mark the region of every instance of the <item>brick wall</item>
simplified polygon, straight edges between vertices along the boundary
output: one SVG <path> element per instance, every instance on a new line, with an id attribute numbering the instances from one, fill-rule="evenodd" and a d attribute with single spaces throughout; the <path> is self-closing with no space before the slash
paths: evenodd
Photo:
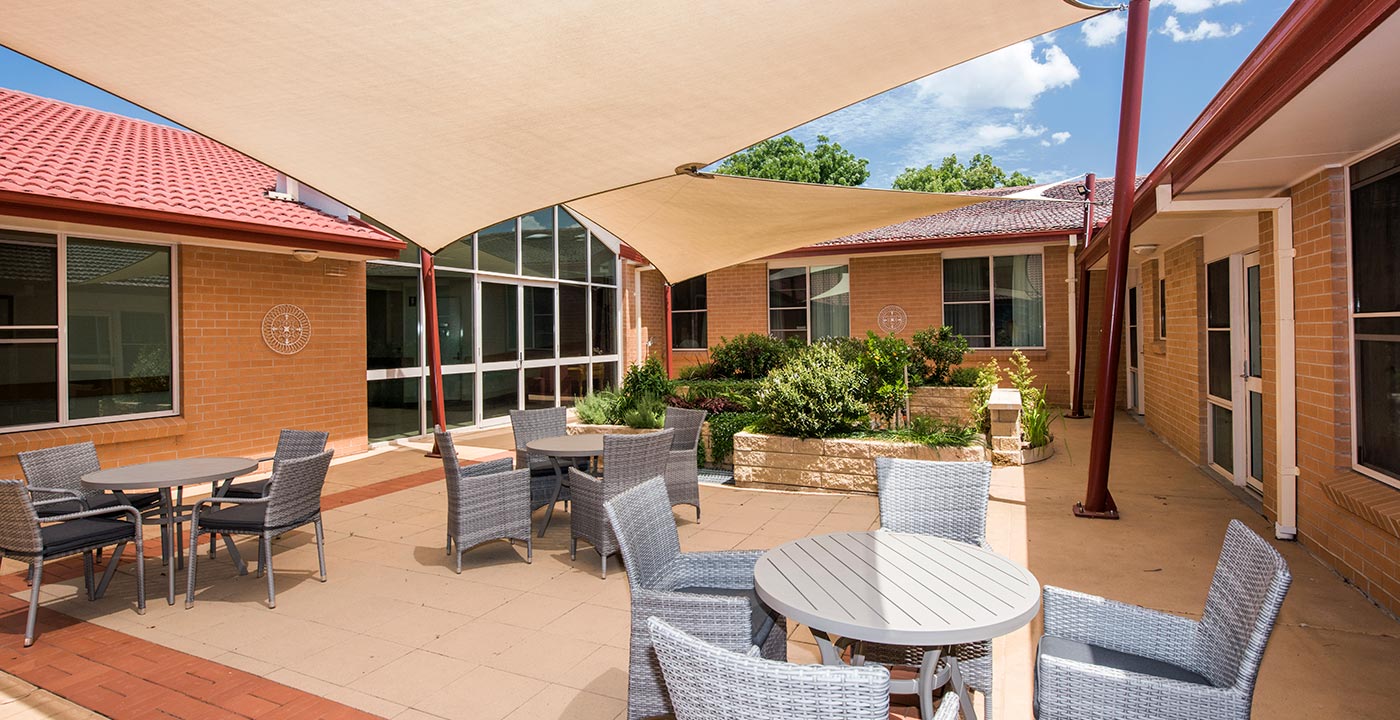
<path id="1" fill-rule="evenodd" d="M 1269 522 L 1277 522 L 1278 493 L 1277 420 L 1278 364 L 1277 289 L 1277 265 L 1273 213 L 1261 212 L 1258 217 L 1259 237 L 1261 369 L 1263 452 L 1262 506 Z"/>
<path id="2" fill-rule="evenodd" d="M 1104 336 L 1103 317 L 1106 282 L 1106 273 L 1102 270 L 1091 270 L 1088 274 L 1088 284 L 1089 306 L 1088 310 L 1085 362 L 1084 395 L 1083 399 L 1085 412 L 1092 413 L 1096 400 L 1096 389 L 1098 369 L 1100 365 L 1101 342 Z M 1120 359 L 1117 381 L 1118 385 L 1115 401 L 1115 407 L 1121 409 L 1126 408 L 1126 358 L 1125 353 Z"/>
<path id="3" fill-rule="evenodd" d="M 1146 426 L 1184 455 L 1200 465 L 1206 462 L 1205 427 L 1205 297 L 1204 240 L 1198 237 L 1169 248 L 1158 259 L 1144 264 L 1141 275 L 1147 314 L 1144 325 L 1147 341 L 1144 347 L 1145 417 Z M 1163 276 L 1166 280 L 1167 339 L 1158 341 L 1157 283 Z"/>
<path id="4" fill-rule="evenodd" d="M 199 455 L 258 456 L 271 453 L 280 428 L 320 429 L 331 433 L 331 444 L 341 456 L 366 450 L 365 315 L 364 263 L 324 260 L 303 264 L 289 255 L 187 246 L 179 250 L 180 360 L 182 383 L 182 413 L 180 417 L 110 423 L 0 435 L 0 477 L 20 477 L 16 452 L 85 440 L 97 442 L 100 460 L 105 467 Z M 268 309 L 283 302 L 300 306 L 309 317 L 312 328 L 310 344 L 299 354 L 284 357 L 269 350 L 261 339 L 261 320 Z M 344 266 L 346 277 L 329 277 L 324 274 L 329 262 Z"/>
<path id="5" fill-rule="evenodd" d="M 909 340 L 916 332 L 942 323 L 942 275 L 941 256 L 937 253 L 856 256 L 850 259 L 850 284 L 851 336 L 864 338 L 869 330 L 882 334 L 878 325 L 878 313 L 883 307 L 893 304 L 903 308 L 908 318 L 906 328 L 899 335 Z"/>
<path id="6" fill-rule="evenodd" d="M 664 359 L 665 329 L 664 286 L 661 274 L 654 270 L 641 272 L 641 319 L 640 340 L 643 356 L 649 352 Z M 637 318 L 637 286 L 635 265 L 624 264 L 622 283 L 622 316 L 624 345 L 622 349 L 623 369 L 639 362 L 638 344 L 639 334 Z M 648 349 L 648 340 L 653 342 Z"/>

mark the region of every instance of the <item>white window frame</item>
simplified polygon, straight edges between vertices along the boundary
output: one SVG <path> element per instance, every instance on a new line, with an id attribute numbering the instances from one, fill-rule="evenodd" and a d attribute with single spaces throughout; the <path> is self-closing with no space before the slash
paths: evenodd
<path id="1" fill-rule="evenodd" d="M 700 309 L 678 310 L 674 309 L 674 302 L 671 312 L 672 316 L 671 341 L 673 351 L 688 352 L 708 351 L 708 282 L 707 275 L 702 275 L 695 278 L 690 278 L 681 282 L 691 282 L 697 279 L 704 279 L 706 284 L 706 292 L 705 307 Z M 706 336 L 702 345 L 697 347 L 680 347 L 675 345 L 676 339 L 676 334 L 674 330 L 674 317 L 680 315 L 704 315 L 706 324 Z"/>
<path id="2" fill-rule="evenodd" d="M 802 310 L 805 314 L 805 343 L 810 344 L 812 340 L 811 304 L 812 299 L 811 286 L 812 268 L 827 269 L 842 267 L 846 268 L 847 277 L 850 278 L 850 264 L 848 259 L 843 256 L 831 258 L 829 262 L 823 262 L 813 259 L 788 262 L 772 262 L 766 264 L 764 289 L 767 312 L 767 320 L 768 336 L 774 337 L 775 330 L 772 325 L 772 310 Z M 803 269 L 805 301 L 801 307 L 775 307 L 771 305 L 771 281 L 769 275 L 773 270 L 796 269 Z M 845 338 L 850 336 L 849 324 Z"/>
<path id="3" fill-rule="evenodd" d="M 152 239 L 141 239 L 88 232 L 70 233 L 17 225 L 0 225 L 0 229 L 39 234 L 55 237 L 57 241 L 57 326 L 37 326 L 32 329 L 55 329 L 57 334 L 57 349 L 58 421 L 54 422 L 0 427 L 0 435 L 62 427 L 75 427 L 154 418 L 178 416 L 182 414 L 180 289 L 179 285 L 180 251 L 177 243 Z M 171 318 L 170 322 L 171 358 L 171 410 L 165 410 L 90 418 L 74 419 L 70 418 L 68 368 L 68 316 L 67 267 L 68 243 L 70 236 L 80 240 L 94 240 L 127 244 L 164 247 L 170 249 L 170 292 Z"/>
<path id="4" fill-rule="evenodd" d="M 1048 347 L 1044 342 L 1048 335 L 1047 317 L 1048 307 L 1048 298 L 1045 292 L 1045 255 L 1043 246 L 1027 247 L 1022 246 L 993 251 L 945 251 L 940 259 L 940 311 L 943 325 L 948 326 L 946 309 L 947 305 L 986 305 L 989 323 L 989 346 L 971 348 L 971 352 L 1011 350 L 1044 350 Z M 995 282 L 995 257 L 1011 257 L 1025 255 L 1039 255 L 1041 259 L 1042 285 L 1042 345 L 997 345 L 994 309 L 996 287 Z M 943 262 L 950 259 L 977 259 L 986 258 L 988 262 L 989 297 L 984 301 L 946 302 L 946 278 L 943 274 Z"/>

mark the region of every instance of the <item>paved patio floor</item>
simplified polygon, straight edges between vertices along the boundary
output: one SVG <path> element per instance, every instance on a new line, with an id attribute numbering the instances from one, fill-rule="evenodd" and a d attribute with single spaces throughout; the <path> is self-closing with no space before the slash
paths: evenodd
<path id="1" fill-rule="evenodd" d="M 406 447 L 333 467 L 325 517 L 330 582 L 315 580 L 316 552 L 309 532 L 293 532 L 276 542 L 277 609 L 266 609 L 263 580 L 235 575 L 225 553 L 201 561 L 195 607 L 166 606 L 157 564 L 151 563 L 149 611 L 142 617 L 133 612 L 130 574 L 115 579 L 106 598 L 91 604 L 79 595 L 80 577 L 45 585 L 46 608 L 83 623 L 49 621 L 34 650 L 5 650 L 1 668 L 112 716 L 140 716 L 138 698 L 100 708 L 68 672 L 60 683 L 24 664 L 25 655 L 54 642 L 107 671 L 121 668 L 106 640 L 85 647 L 73 641 L 83 633 L 175 651 L 168 656 L 205 664 L 192 673 L 215 683 L 236 681 L 262 699 L 276 694 L 254 687 L 290 688 L 369 713 L 389 718 L 616 718 L 624 715 L 629 601 L 625 575 L 613 558 L 607 580 L 599 579 L 597 553 L 582 547 L 576 564 L 568 556 L 568 512 L 558 511 L 545 539 L 536 541 L 534 564 L 524 563 L 524 548 L 496 542 L 468 552 L 460 577 L 445 556 L 441 466 Z M 1125 518 L 1117 522 L 1075 520 L 1068 509 L 1083 493 L 1089 426 L 1082 421 L 1063 427 L 1055 458 L 1035 466 L 995 470 L 989 540 L 995 549 L 1028 565 L 1041 581 L 1174 612 L 1198 616 L 1228 519 L 1238 517 L 1268 537 L 1265 521 L 1125 416 L 1116 435 L 1112 489 Z M 1400 625 L 1292 543 L 1278 543 L 1296 577 L 1260 674 L 1254 717 L 1395 717 L 1400 688 L 1391 678 L 1400 660 Z M 874 497 L 766 492 L 703 486 L 704 523 L 697 525 L 687 507 L 676 510 L 685 550 L 764 548 L 815 533 L 875 528 L 879 521 Z M 1038 623 L 996 641 L 996 716 L 1029 719 L 1032 657 Z M 508 430 L 461 437 L 464 457 L 496 457 L 507 444 Z M 790 659 L 815 662 L 816 649 L 806 628 L 791 627 Z M 217 693 L 179 688 L 236 717 L 258 713 L 220 704 Z M 17 631 L 23 613 L 8 597 L 0 632 Z M 339 716 L 332 707 L 317 709 L 315 717 Z M 6 590 L 21 598 L 13 575 Z M 211 669 L 232 669 L 223 681 Z M 166 711 L 188 718 L 199 711 Z"/>

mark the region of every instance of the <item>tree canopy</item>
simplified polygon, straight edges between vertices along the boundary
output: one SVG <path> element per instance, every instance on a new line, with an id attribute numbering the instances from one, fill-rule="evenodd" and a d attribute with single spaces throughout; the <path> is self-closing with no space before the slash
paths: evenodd
<path id="1" fill-rule="evenodd" d="M 721 174 L 831 185 L 859 186 L 869 177 L 868 159 L 858 157 L 838 144 L 830 142 L 829 137 L 818 135 L 816 148 L 809 151 L 803 143 L 788 134 L 778 138 L 768 139 L 725 159 L 714 171 Z"/>
<path id="2" fill-rule="evenodd" d="M 978 153 L 965 165 L 959 163 L 956 155 L 949 155 L 936 167 L 931 164 L 921 168 L 908 167 L 895 178 L 892 185 L 893 189 L 929 192 L 954 192 L 1000 187 L 1014 187 L 1034 184 L 1036 180 L 1016 170 L 1009 175 L 995 163 L 990 155 Z"/>

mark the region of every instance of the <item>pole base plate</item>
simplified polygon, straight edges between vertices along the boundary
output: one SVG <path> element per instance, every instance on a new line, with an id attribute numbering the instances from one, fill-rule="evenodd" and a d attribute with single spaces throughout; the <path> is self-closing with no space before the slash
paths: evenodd
<path id="1" fill-rule="evenodd" d="M 1087 419 L 1091 417 L 1091 415 L 1084 413 L 1075 414 L 1071 413 L 1066 413 L 1061 416 L 1066 419 Z"/>
<path id="2" fill-rule="evenodd" d="M 1076 517 L 1088 519 L 1094 519 L 1117 520 L 1121 518 L 1113 498 L 1110 493 L 1106 499 L 1104 510 L 1096 511 L 1086 509 L 1082 502 L 1074 504 L 1073 513 Z"/>

